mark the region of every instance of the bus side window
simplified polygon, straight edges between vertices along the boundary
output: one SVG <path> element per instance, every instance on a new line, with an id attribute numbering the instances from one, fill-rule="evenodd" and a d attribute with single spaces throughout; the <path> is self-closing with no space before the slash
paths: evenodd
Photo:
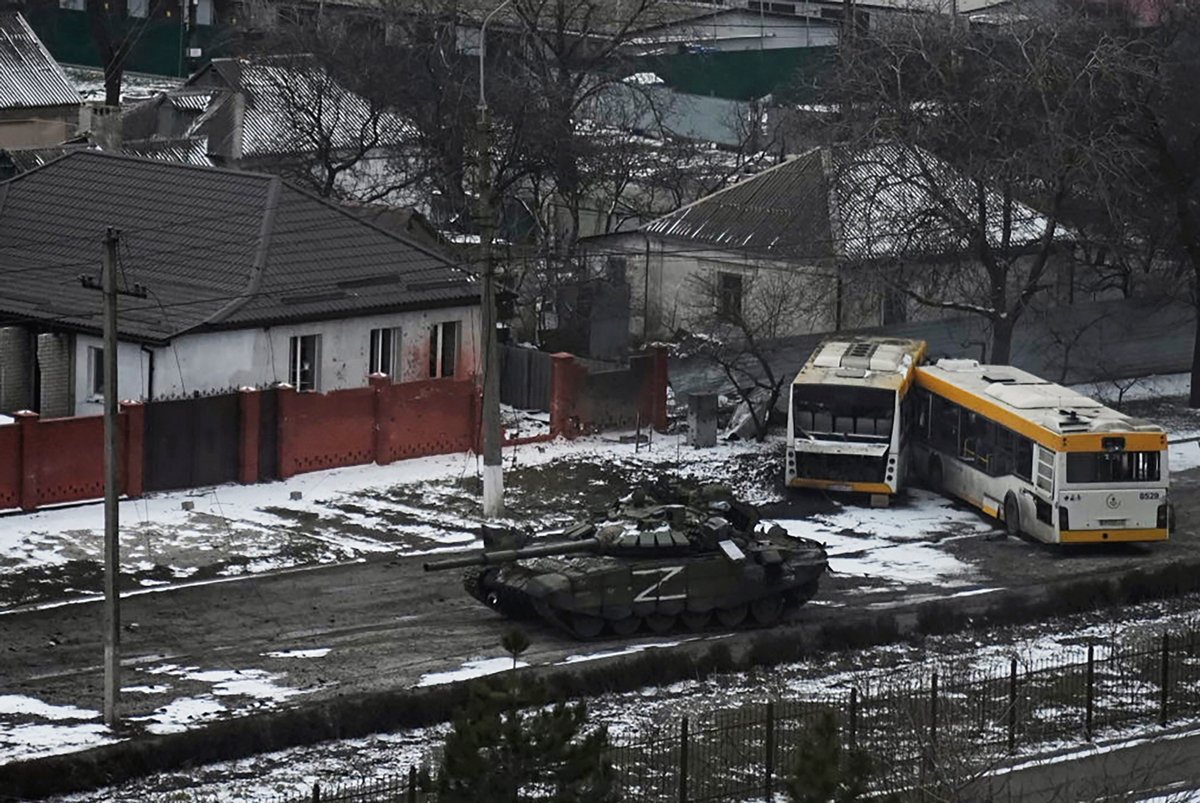
<path id="1" fill-rule="evenodd" d="M 1030 439 L 1014 434 L 1014 438 L 1016 442 L 1014 474 L 1027 481 L 1032 482 L 1034 445 Z"/>
<path id="2" fill-rule="evenodd" d="M 935 396 L 933 400 L 933 407 L 931 419 L 931 442 L 938 450 L 955 455 L 959 455 L 959 421 L 960 409 L 957 405 Z"/>
<path id="3" fill-rule="evenodd" d="M 1014 433 L 1003 426 L 995 426 L 996 438 L 995 449 L 989 467 L 989 473 L 993 476 L 1003 476 L 1013 473 L 1015 461 L 1014 450 Z"/>

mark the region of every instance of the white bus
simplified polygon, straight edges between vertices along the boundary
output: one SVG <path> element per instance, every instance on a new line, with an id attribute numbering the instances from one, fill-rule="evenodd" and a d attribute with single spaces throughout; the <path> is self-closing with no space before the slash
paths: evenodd
<path id="1" fill-rule="evenodd" d="M 922 362 L 926 349 L 925 341 L 891 338 L 862 337 L 827 340 L 818 346 L 791 385 L 785 479 L 787 486 L 870 494 L 872 504 L 884 506 L 902 486 L 907 468 L 911 423 L 911 403 L 908 398 L 916 366 Z"/>
<path id="2" fill-rule="evenodd" d="M 1010 366 L 981 365 L 973 360 L 939 360 L 937 364 L 918 368 L 916 382 L 917 421 L 913 454 L 916 468 L 933 490 L 956 496 L 1003 522 L 1009 535 L 1024 533 L 1047 543 L 1162 541 L 1169 536 L 1167 437 L 1161 426 L 1129 417 L 1079 393 Z"/>

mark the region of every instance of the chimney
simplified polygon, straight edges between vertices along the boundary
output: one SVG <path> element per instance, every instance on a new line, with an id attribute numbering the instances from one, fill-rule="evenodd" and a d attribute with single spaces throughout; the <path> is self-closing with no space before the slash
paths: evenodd
<path id="1" fill-rule="evenodd" d="M 103 150 L 118 152 L 122 149 L 122 122 L 119 107 L 109 106 L 102 104 L 87 104 L 81 117 L 81 128 L 90 132 L 90 139 Z"/>

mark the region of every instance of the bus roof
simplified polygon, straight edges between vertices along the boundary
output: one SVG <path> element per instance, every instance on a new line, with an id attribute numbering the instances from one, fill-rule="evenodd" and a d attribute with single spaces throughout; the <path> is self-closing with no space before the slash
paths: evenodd
<path id="1" fill-rule="evenodd" d="M 865 336 L 830 339 L 819 344 L 794 380 L 794 384 L 830 384 L 860 386 L 899 390 L 905 388 L 912 378 L 912 368 L 923 360 L 927 344 L 922 340 Z"/>
<path id="2" fill-rule="evenodd" d="M 1165 449 L 1165 433 L 1162 427 L 1146 420 L 1131 417 L 1066 387 L 1042 379 L 1021 369 L 1005 365 L 981 365 L 976 360 L 958 359 L 941 359 L 936 364 L 921 366 L 917 371 L 917 384 L 968 408 L 973 409 L 1010 428 L 1032 437 L 1050 448 L 1061 448 L 1071 436 L 1116 433 L 1147 433 Z"/>

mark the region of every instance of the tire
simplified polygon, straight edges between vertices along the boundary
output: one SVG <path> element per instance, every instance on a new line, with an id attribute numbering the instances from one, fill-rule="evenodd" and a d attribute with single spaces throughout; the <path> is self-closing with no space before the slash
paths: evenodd
<path id="1" fill-rule="evenodd" d="M 1006 536 L 1015 537 L 1021 535 L 1020 516 L 1020 507 L 1016 495 L 1011 491 L 1006 494 L 1004 502 L 1004 527 Z"/>
<path id="2" fill-rule="evenodd" d="M 945 491 L 944 487 L 943 470 L 940 459 L 935 457 L 930 459 L 927 475 L 929 488 L 933 492 L 944 495 Z"/>

